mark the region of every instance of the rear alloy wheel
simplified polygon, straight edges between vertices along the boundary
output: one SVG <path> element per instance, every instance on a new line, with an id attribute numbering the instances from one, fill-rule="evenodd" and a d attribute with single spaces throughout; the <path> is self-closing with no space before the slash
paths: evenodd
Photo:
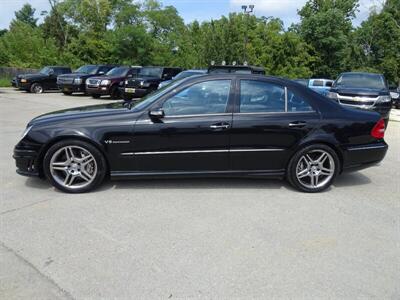
<path id="1" fill-rule="evenodd" d="M 33 93 L 39 93 L 37 94 L 43 93 L 44 90 L 43 89 L 42 85 L 41 85 L 38 83 L 33 83 L 30 88 L 30 92 Z"/>
<path id="2" fill-rule="evenodd" d="M 60 190 L 71 193 L 80 193 L 90 191 L 103 181 L 105 175 L 106 163 L 102 154 L 93 146 L 85 142 L 79 141 L 70 140 L 60 142 L 51 147 L 46 154 L 44 160 L 44 167 L 45 175 L 53 185 Z"/>
<path id="3" fill-rule="evenodd" d="M 339 161 L 336 153 L 329 147 L 323 144 L 319 144 L 306 147 L 294 155 L 289 164 L 287 177 L 290 183 L 299 190 L 306 192 L 319 192 L 324 190 L 330 186 L 337 175 L 339 167 Z"/>

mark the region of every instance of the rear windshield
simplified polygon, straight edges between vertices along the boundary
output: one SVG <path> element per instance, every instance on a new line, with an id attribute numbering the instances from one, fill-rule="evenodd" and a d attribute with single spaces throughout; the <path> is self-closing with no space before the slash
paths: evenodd
<path id="1" fill-rule="evenodd" d="M 339 87 L 358 88 L 384 89 L 386 88 L 386 86 L 385 81 L 383 76 L 378 74 L 342 74 L 337 80 L 335 84 L 335 86 Z"/>

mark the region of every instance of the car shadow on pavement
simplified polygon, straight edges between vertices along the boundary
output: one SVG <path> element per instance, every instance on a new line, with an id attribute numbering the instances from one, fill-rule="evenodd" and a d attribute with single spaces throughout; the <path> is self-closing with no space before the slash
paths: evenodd
<path id="1" fill-rule="evenodd" d="M 108 179 L 93 192 L 99 192 L 114 189 L 133 189 L 131 190 L 144 189 L 209 189 L 263 189 L 267 190 L 272 189 L 284 189 L 292 191 L 297 191 L 286 180 L 257 178 L 178 178 L 174 179 L 143 179 L 121 180 L 112 180 Z M 372 181 L 362 173 L 356 172 L 354 173 L 344 173 L 337 178 L 333 185 L 338 188 L 370 184 Z M 44 190 L 53 188 L 48 181 L 34 177 L 30 177 L 25 180 L 25 185 L 31 188 L 40 189 Z M 59 192 L 56 188 L 55 191 Z"/>
<path id="2" fill-rule="evenodd" d="M 369 184 L 372 182 L 370 178 L 359 172 L 354 172 L 350 173 L 344 173 L 338 176 L 333 184 L 334 186 L 339 188 L 341 187 L 356 186 Z"/>

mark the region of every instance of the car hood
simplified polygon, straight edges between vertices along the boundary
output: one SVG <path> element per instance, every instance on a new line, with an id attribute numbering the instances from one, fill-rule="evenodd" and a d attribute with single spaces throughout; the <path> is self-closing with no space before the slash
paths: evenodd
<path id="1" fill-rule="evenodd" d="M 341 94 L 345 94 L 357 96 L 374 96 L 376 97 L 380 95 L 386 95 L 390 92 L 386 89 L 382 89 L 366 88 L 360 88 L 340 87 L 335 87 L 330 89 L 332 90 L 330 91 L 335 92 Z"/>
<path id="2" fill-rule="evenodd" d="M 66 78 L 76 78 L 80 77 L 78 78 L 84 77 L 89 78 L 87 77 L 101 76 L 99 75 L 94 74 L 80 73 L 71 73 L 67 74 L 60 75 L 57 77 Z"/>
<path id="3" fill-rule="evenodd" d="M 79 107 L 56 111 L 44 114 L 37 117 L 33 119 L 29 122 L 28 126 L 51 123 L 65 120 L 69 120 L 96 116 L 125 113 L 129 111 L 129 107 L 126 102 L 120 101 L 122 102 L 118 102 L 106 104 L 95 105 Z"/>
<path id="4" fill-rule="evenodd" d="M 99 75 L 91 77 L 91 79 L 104 80 L 108 80 L 106 79 L 113 80 L 121 80 L 125 78 L 124 76 L 114 76 L 102 75 Z"/>
<path id="5" fill-rule="evenodd" d="M 35 73 L 33 74 L 25 74 L 19 75 L 19 78 L 28 79 L 32 79 L 45 78 L 49 76 L 44 74 L 39 73 Z"/>

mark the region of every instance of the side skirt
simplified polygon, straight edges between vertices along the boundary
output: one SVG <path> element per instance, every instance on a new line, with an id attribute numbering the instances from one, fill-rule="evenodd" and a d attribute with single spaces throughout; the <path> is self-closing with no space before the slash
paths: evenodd
<path id="1" fill-rule="evenodd" d="M 155 178 L 169 178 L 202 177 L 258 177 L 275 178 L 282 179 L 285 175 L 285 170 L 230 170 L 226 171 L 167 171 L 163 172 L 157 171 L 127 172 L 121 171 L 112 171 L 110 175 L 112 180 L 132 179 Z"/>

